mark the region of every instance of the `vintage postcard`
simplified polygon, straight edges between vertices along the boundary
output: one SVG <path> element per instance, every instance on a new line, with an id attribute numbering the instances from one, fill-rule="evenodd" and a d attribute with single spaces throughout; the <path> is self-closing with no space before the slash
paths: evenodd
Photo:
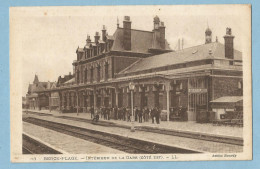
<path id="1" fill-rule="evenodd" d="M 11 162 L 92 162 L 115 161 L 187 161 L 210 160 L 252 160 L 252 114 L 251 41 L 251 5 L 238 5 L 200 5 L 128 6 L 14 7 L 10 7 L 10 50 L 11 158 Z"/>

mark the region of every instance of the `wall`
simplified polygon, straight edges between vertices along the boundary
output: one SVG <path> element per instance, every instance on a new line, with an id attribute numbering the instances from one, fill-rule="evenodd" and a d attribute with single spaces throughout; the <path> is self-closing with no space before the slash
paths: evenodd
<path id="1" fill-rule="evenodd" d="M 114 63 L 113 62 L 114 68 L 114 73 L 117 73 L 121 71 L 129 66 L 138 60 L 139 60 L 139 58 L 129 57 L 115 56 L 113 57 Z"/>
<path id="2" fill-rule="evenodd" d="M 212 78 L 213 88 L 213 96 L 212 100 L 219 98 L 223 96 L 242 96 L 242 89 L 239 89 L 238 86 L 238 82 L 243 80 L 241 79 L 243 78 L 239 78 L 223 77 L 214 77 Z"/>
<path id="3" fill-rule="evenodd" d="M 108 62 L 108 79 L 112 78 L 112 61 L 111 57 L 105 57 L 107 58 L 102 58 L 96 61 L 94 61 L 87 63 L 76 66 L 76 69 L 80 71 L 79 76 L 81 80 L 80 81 L 81 83 L 85 83 L 85 68 L 87 68 L 88 69 L 87 74 L 87 80 L 88 84 L 90 82 L 91 74 L 91 68 L 93 65 L 93 82 L 97 81 L 97 64 L 101 65 L 100 66 L 100 81 L 105 80 L 105 62 Z M 76 75 L 76 83 L 78 77 Z"/>

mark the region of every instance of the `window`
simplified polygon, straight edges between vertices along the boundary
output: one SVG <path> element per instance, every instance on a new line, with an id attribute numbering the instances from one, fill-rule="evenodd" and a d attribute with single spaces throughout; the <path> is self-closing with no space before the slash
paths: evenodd
<path id="1" fill-rule="evenodd" d="M 202 109 L 200 108 L 206 109 L 207 107 L 207 93 L 192 93 L 190 94 L 189 95 L 189 111 L 196 112 L 197 110 L 198 109 Z"/>
<path id="2" fill-rule="evenodd" d="M 91 67 L 91 74 L 90 81 L 92 84 L 93 80 L 93 67 Z"/>
<path id="3" fill-rule="evenodd" d="M 87 49 L 87 58 L 91 57 L 90 56 L 90 51 L 91 50 Z"/>
<path id="4" fill-rule="evenodd" d="M 80 81 L 80 74 L 78 69 L 77 71 L 77 83 L 81 82 Z"/>
<path id="5" fill-rule="evenodd" d="M 85 79 L 84 77 L 85 83 L 87 83 L 88 71 L 86 67 L 85 69 Z"/>
<path id="6" fill-rule="evenodd" d="M 94 47 L 94 56 L 98 55 L 97 54 L 97 47 Z"/>
<path id="7" fill-rule="evenodd" d="M 83 66 L 81 66 L 80 76 L 81 74 L 80 78 L 80 82 L 83 83 L 84 76 L 84 72 L 83 69 L 84 71 Z"/>
<path id="8" fill-rule="evenodd" d="M 101 81 L 100 80 L 100 65 L 98 63 L 97 68 L 97 82 Z"/>
<path id="9" fill-rule="evenodd" d="M 105 82 L 108 78 L 108 62 L 105 62 Z"/>
<path id="10" fill-rule="evenodd" d="M 206 85 L 206 79 L 204 78 L 191 78 L 189 81 L 189 88 L 207 88 Z"/>
<path id="11" fill-rule="evenodd" d="M 242 81 L 239 81 L 238 84 L 238 89 L 242 89 Z"/>

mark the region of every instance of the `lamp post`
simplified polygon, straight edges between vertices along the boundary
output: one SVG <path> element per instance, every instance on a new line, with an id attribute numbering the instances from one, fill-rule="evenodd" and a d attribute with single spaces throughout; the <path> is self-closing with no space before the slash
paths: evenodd
<path id="1" fill-rule="evenodd" d="M 77 117 L 79 114 L 79 104 L 78 95 L 78 91 L 76 91 L 76 96 L 77 102 L 76 100 L 77 104 Z"/>
<path id="2" fill-rule="evenodd" d="M 133 106 L 134 108 L 133 103 L 133 92 L 135 88 L 135 87 L 134 83 L 130 82 L 129 85 L 129 89 L 131 93 L 131 110 L 132 114 L 131 119 L 131 132 L 134 132 L 135 131 L 134 126 L 134 110 Z"/>
<path id="3" fill-rule="evenodd" d="M 35 110 L 35 104 L 36 106 L 35 99 L 36 98 L 31 99 L 33 100 L 32 104 L 33 102 L 33 107 Z"/>

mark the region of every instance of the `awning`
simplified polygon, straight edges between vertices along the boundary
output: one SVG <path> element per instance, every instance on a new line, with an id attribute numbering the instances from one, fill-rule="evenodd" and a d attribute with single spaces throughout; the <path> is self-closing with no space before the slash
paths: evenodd
<path id="1" fill-rule="evenodd" d="M 223 96 L 225 97 L 221 97 L 212 101 L 209 102 L 211 103 L 235 103 L 243 100 L 243 96 Z"/>

